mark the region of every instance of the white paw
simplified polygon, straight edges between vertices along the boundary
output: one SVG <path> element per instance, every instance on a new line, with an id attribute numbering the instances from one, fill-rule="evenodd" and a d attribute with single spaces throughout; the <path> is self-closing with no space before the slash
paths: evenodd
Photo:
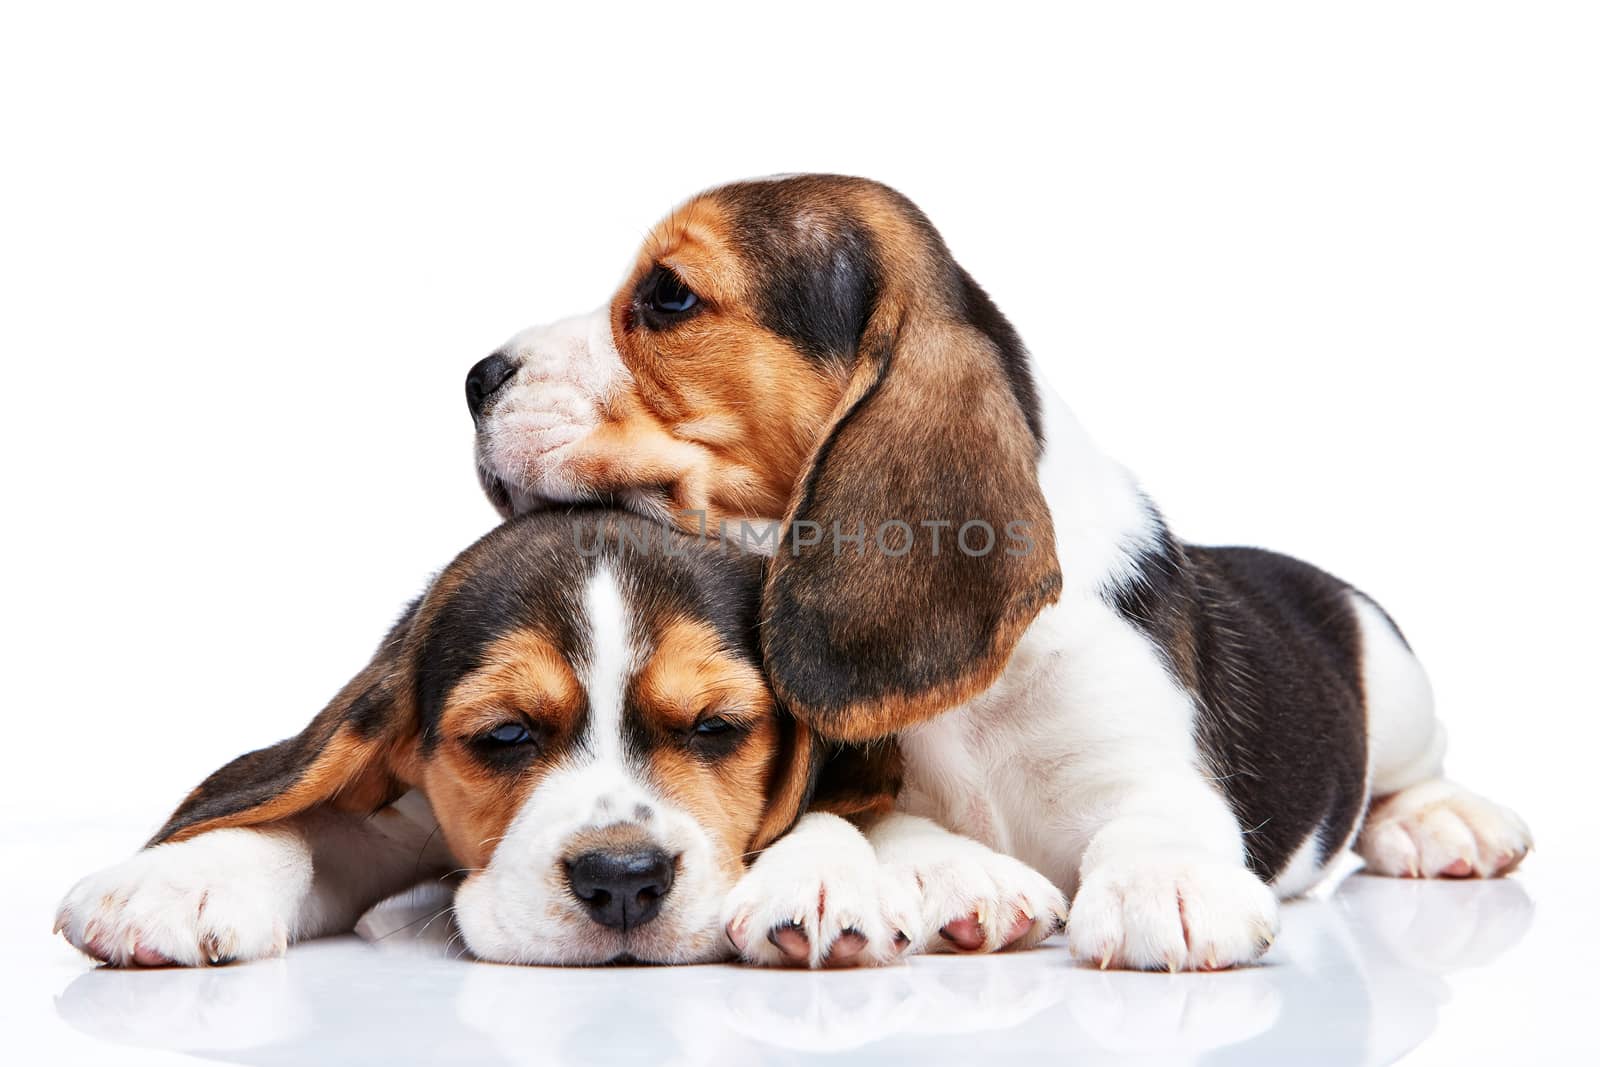
<path id="1" fill-rule="evenodd" d="M 731 892 L 724 905 L 723 918 L 727 936 L 742 959 L 762 965 L 828 967 L 879 965 L 895 962 L 921 934 L 915 889 L 905 872 L 896 872 L 881 865 L 871 845 L 854 826 L 834 815 L 806 815 L 793 831 L 766 849 Z"/>
<path id="2" fill-rule="evenodd" d="M 55 927 L 77 948 L 96 959 L 117 966 L 197 966 L 280 955 L 285 951 L 294 912 L 310 885 L 311 862 L 292 835 L 273 835 L 253 830 L 217 830 L 183 842 L 146 849 L 126 861 L 84 878 L 67 894 L 58 911 Z"/>
<path id="3" fill-rule="evenodd" d="M 1433 780 L 1413 786 L 1374 803 L 1355 848 L 1373 873 L 1401 877 L 1492 877 L 1513 871 L 1533 845 L 1527 826 L 1512 811 L 1445 780 Z"/>
<path id="4" fill-rule="evenodd" d="M 973 849 L 915 868 L 922 890 L 924 927 L 928 932 L 924 951 L 987 952 L 1028 949 L 1065 928 L 1067 908 L 1063 893 L 1045 877 L 1023 863 L 972 841 Z"/>
<path id="5" fill-rule="evenodd" d="M 1252 962 L 1268 950 L 1279 929 L 1278 903 L 1272 891 L 1245 868 L 1206 856 L 1159 853 L 1107 859 L 1087 872 L 1073 901 L 1067 929 L 1069 947 L 1076 957 L 1107 967 L 1147 970 L 1214 970 Z"/>
<path id="6" fill-rule="evenodd" d="M 929 820 L 896 814 L 873 834 L 880 859 L 889 866 L 910 869 L 920 890 L 925 941 L 917 946 L 920 951 L 990 952 L 1032 947 L 1065 927 L 1067 907 L 1063 894 L 1050 880 L 1021 861 L 995 851 L 974 840 L 951 833 Z"/>

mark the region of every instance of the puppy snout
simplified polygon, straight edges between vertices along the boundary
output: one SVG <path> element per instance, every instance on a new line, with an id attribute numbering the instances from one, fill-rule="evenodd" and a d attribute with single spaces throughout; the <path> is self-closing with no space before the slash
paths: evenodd
<path id="1" fill-rule="evenodd" d="M 625 851 L 590 851 L 567 862 L 567 877 L 573 893 L 585 907 L 594 921 L 604 926 L 625 931 L 644 924 L 656 917 L 674 881 L 675 859 L 659 848 L 638 848 Z"/>
<path id="2" fill-rule="evenodd" d="M 490 398 L 515 374 L 518 366 L 501 352 L 496 352 L 475 364 L 470 370 L 465 383 L 466 397 L 470 412 L 475 419 L 481 416 Z"/>

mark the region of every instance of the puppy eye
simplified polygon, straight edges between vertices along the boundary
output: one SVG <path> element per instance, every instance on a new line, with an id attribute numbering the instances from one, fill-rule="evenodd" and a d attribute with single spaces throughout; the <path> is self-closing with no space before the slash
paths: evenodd
<path id="1" fill-rule="evenodd" d="M 657 268 L 645 297 L 645 302 L 651 311 L 664 315 L 677 315 L 688 311 L 700 303 L 697 296 L 673 271 L 663 268 Z"/>
<path id="2" fill-rule="evenodd" d="M 702 759 L 717 760 L 730 756 L 739 749 L 750 728 L 746 724 L 713 715 L 699 719 L 689 731 L 686 740 L 688 749 Z"/>
<path id="3" fill-rule="evenodd" d="M 498 745 L 511 746 L 525 744 L 532 740 L 532 735 L 524 724 L 515 722 L 507 722 L 496 727 L 483 735 L 484 740 Z"/>
<path id="4" fill-rule="evenodd" d="M 713 717 L 702 720 L 695 725 L 694 732 L 697 737 L 709 738 L 722 736 L 734 730 L 733 724 L 719 717 Z"/>
<path id="5" fill-rule="evenodd" d="M 518 772 L 541 754 L 541 742 L 528 725 L 521 721 L 513 720 L 499 723 L 491 729 L 463 738 L 470 753 L 486 766 L 499 771 Z"/>

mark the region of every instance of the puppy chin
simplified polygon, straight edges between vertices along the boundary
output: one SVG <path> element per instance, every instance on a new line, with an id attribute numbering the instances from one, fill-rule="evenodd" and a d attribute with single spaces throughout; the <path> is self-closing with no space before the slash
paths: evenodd
<path id="1" fill-rule="evenodd" d="M 723 892 L 695 904 L 693 917 L 671 910 L 642 927 L 623 933 L 596 925 L 565 901 L 547 897 L 541 901 L 526 894 L 509 891 L 491 869 L 473 874 L 457 891 L 454 906 L 456 922 L 468 950 L 480 960 L 519 965 L 585 966 L 624 962 L 651 964 L 680 964 L 713 962 L 732 958 L 733 951 L 717 919 Z"/>
<path id="2" fill-rule="evenodd" d="M 562 489 L 555 478 L 537 478 L 531 481 L 526 480 L 526 476 L 514 476 L 504 473 L 505 468 L 485 457 L 480 456 L 478 463 L 479 482 L 491 504 L 502 517 L 507 519 L 537 511 L 557 504 L 581 502 L 589 498 L 584 494 Z"/>
<path id="3" fill-rule="evenodd" d="M 512 489 L 510 485 L 484 467 L 480 461 L 477 471 L 479 482 L 490 503 L 501 516 L 508 519 L 519 513 L 514 508 Z"/>

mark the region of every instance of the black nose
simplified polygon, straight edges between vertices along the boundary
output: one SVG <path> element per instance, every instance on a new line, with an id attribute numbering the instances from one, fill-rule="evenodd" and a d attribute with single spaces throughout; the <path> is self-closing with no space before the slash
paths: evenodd
<path id="1" fill-rule="evenodd" d="M 465 387 L 468 406 L 474 418 L 480 416 L 487 401 L 516 371 L 516 365 L 501 353 L 497 352 L 476 363 L 468 373 Z"/>
<path id="2" fill-rule="evenodd" d="M 573 892 L 589 911 L 592 918 L 601 925 L 625 931 L 648 922 L 656 917 L 674 879 L 674 861 L 664 851 L 651 848 L 618 853 L 608 852 L 590 852 L 579 856 L 567 864 L 568 880 Z"/>

